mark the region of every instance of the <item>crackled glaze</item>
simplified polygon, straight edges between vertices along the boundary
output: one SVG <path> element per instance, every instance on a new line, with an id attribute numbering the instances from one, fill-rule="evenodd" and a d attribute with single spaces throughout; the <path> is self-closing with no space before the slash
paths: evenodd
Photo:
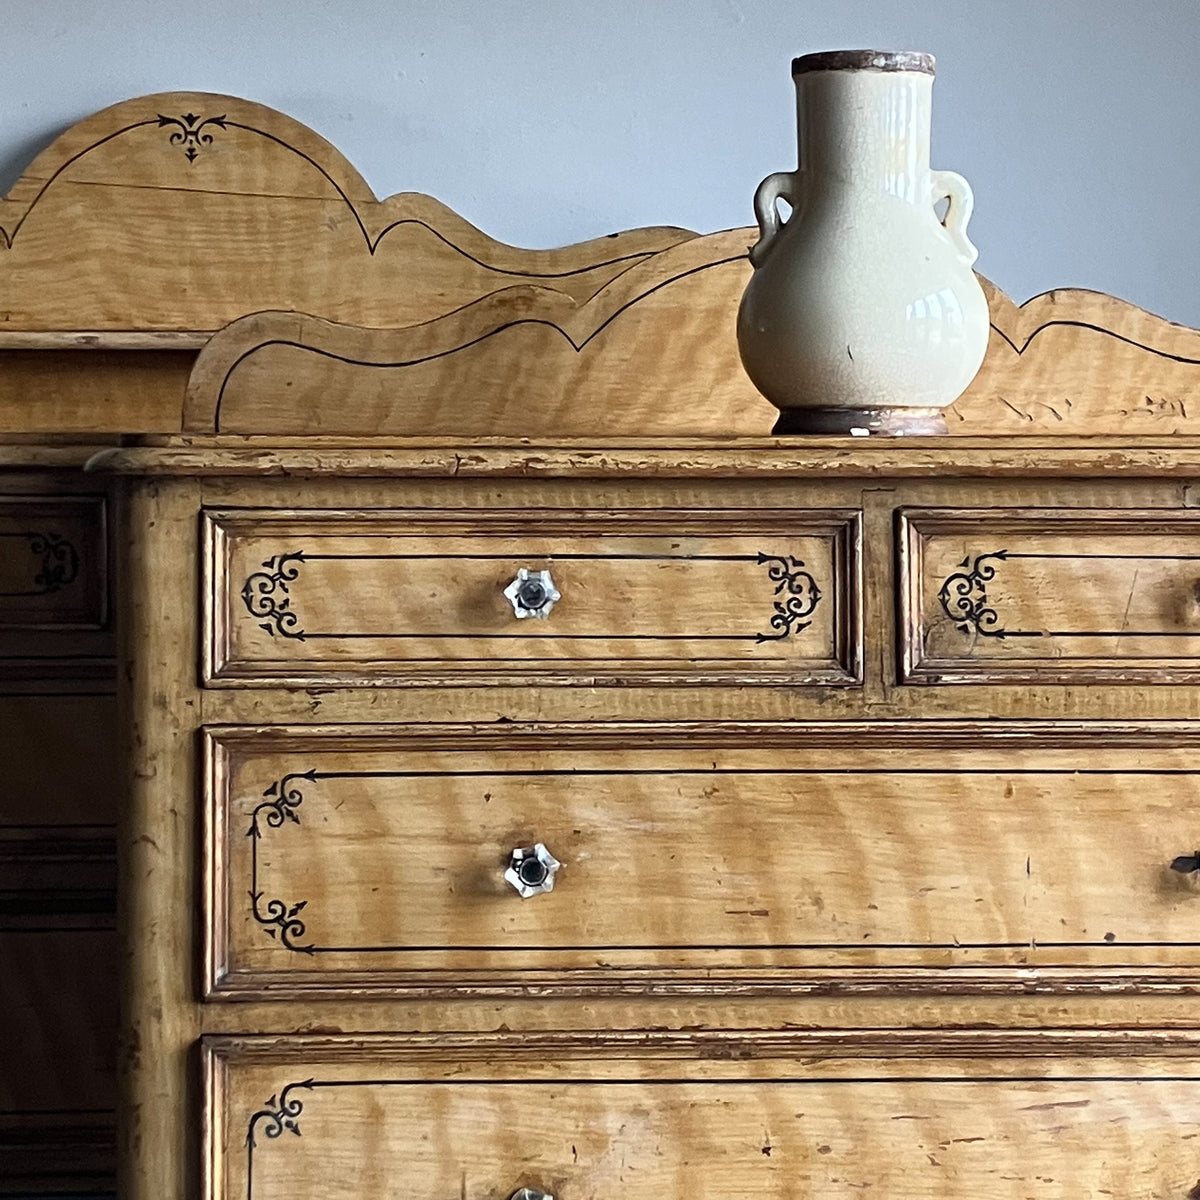
<path id="1" fill-rule="evenodd" d="M 864 56 L 812 56 L 795 60 L 800 150 L 800 169 L 767 177 L 754 196 L 761 237 L 750 253 L 755 269 L 737 317 L 739 346 L 746 370 L 759 390 L 783 412 L 776 432 L 934 432 L 942 422 L 938 411 L 964 392 L 984 360 L 989 326 L 987 303 L 971 268 L 978 254 L 965 233 L 974 199 L 963 177 L 929 168 L 933 60 L 929 56 L 872 54 L 870 67 L 860 66 Z M 777 214 L 780 199 L 793 208 L 787 221 Z M 935 205 L 949 198 L 945 219 L 939 219 Z"/>

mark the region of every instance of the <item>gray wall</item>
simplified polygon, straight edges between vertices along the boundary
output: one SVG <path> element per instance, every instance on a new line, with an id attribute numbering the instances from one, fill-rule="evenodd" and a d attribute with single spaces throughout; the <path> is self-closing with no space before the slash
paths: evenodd
<path id="1" fill-rule="evenodd" d="M 980 269 L 1018 299 L 1067 284 L 1112 292 L 1176 320 L 1200 326 L 1200 83 L 1200 0 L 569 0 L 0 0 L 0 185 L 6 188 L 33 154 L 65 126 L 96 109 L 137 94 L 184 88 L 232 92 L 279 108 L 323 133 L 355 163 L 379 195 L 412 189 L 432 193 L 496 238 L 529 246 L 557 245 L 640 224 L 674 224 L 704 231 L 751 223 L 750 198 L 760 176 L 795 165 L 794 117 L 789 65 L 792 54 L 827 48 L 907 48 L 933 51 L 940 61 L 935 96 L 934 164 L 965 173 L 978 196 L 972 235 L 981 250 Z"/>

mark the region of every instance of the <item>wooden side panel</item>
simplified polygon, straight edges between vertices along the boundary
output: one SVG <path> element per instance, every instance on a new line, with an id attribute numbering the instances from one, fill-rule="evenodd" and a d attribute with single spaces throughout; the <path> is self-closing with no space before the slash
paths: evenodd
<path id="1" fill-rule="evenodd" d="M 903 677 L 910 682 L 1131 682 L 1194 683 L 1200 680 L 1200 514 L 1191 511 L 1051 510 L 913 510 L 900 514 Z"/>
<path id="2" fill-rule="evenodd" d="M 214 682 L 461 683 L 711 682 L 854 683 L 860 680 L 858 517 L 852 512 L 702 510 L 642 512 L 492 511 L 335 512 L 240 510 L 208 513 L 206 528 L 210 574 L 206 589 L 206 678 Z M 521 570 L 548 571 L 560 598 L 545 618 L 519 618 L 505 591 Z"/>
<path id="3" fill-rule="evenodd" d="M 864 745 L 860 732 L 777 730 L 767 739 L 650 727 L 547 733 L 518 728 L 501 733 L 416 726 L 209 731 L 209 978 L 216 993 L 285 995 L 434 988 L 718 991 L 759 986 L 802 990 L 841 971 L 841 986 L 885 987 L 923 969 L 948 986 L 983 976 L 1108 989 L 1122 973 L 1162 989 L 1200 982 L 1200 898 L 1194 874 L 1171 869 L 1196 843 L 1194 745 L 1165 748 L 1151 731 L 1110 736 L 1104 748 L 1030 743 L 1018 748 L 980 729 L 976 748 L 913 733 L 908 743 Z M 523 899 L 505 878 L 513 850 L 539 843 L 562 863 L 552 892 Z"/>
<path id="4" fill-rule="evenodd" d="M 112 986 L 117 950 L 109 911 L 107 932 L 97 928 L 104 919 L 98 916 L 76 928 L 4 928 L 6 921 L 0 920 L 0 1140 L 0 1194 L 95 1192 L 112 1190 L 115 1168 L 115 1097 L 116 989 Z"/>
<path id="5" fill-rule="evenodd" d="M 256 1061 L 254 1039 L 209 1042 L 208 1180 L 203 1199 L 379 1200 L 405 1195 L 507 1197 L 526 1186 L 565 1200 L 619 1194 L 632 1200 L 820 1197 L 841 1200 L 875 1194 L 944 1200 L 976 1195 L 994 1200 L 1073 1200 L 1079 1196 L 1187 1197 L 1197 1182 L 1194 1136 L 1200 1076 L 1186 1059 L 1073 1055 L 1057 1061 L 984 1056 L 939 1061 L 938 1057 L 842 1057 L 781 1047 L 767 1053 L 744 1046 L 742 1062 L 714 1057 L 703 1034 L 694 1049 L 634 1054 L 599 1040 L 587 1059 L 541 1047 L 538 1058 L 499 1036 L 489 1059 L 483 1043 L 458 1056 L 452 1036 L 441 1050 L 405 1048 L 402 1038 L 343 1045 L 341 1060 L 277 1042 L 267 1062 Z"/>

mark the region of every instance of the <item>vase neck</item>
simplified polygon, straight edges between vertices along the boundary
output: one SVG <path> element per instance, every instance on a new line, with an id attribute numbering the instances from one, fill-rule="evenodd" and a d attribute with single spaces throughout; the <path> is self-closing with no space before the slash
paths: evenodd
<path id="1" fill-rule="evenodd" d="M 806 73 L 796 77 L 800 166 L 807 177 L 829 177 L 847 185 L 884 191 L 914 204 L 927 201 L 929 190 L 932 76 L 924 73 L 862 70 L 837 70 Z"/>

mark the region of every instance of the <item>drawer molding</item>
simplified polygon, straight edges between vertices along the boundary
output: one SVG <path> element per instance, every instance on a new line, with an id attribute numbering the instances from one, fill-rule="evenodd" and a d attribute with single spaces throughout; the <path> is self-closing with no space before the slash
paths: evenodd
<path id="1" fill-rule="evenodd" d="M 595 1194 L 589 1186 L 624 1170 L 627 1153 L 635 1182 L 654 1158 L 696 1148 L 695 1123 L 718 1120 L 734 1140 L 722 1151 L 718 1130 L 706 1130 L 707 1171 L 728 1171 L 734 1153 L 754 1154 L 739 1171 L 750 1195 L 790 1195 L 793 1176 L 807 1189 L 826 1178 L 823 1155 L 854 1157 L 862 1140 L 907 1155 L 921 1194 L 948 1169 L 964 1172 L 971 1183 L 1011 1181 L 999 1195 L 1020 1195 L 1049 1169 L 1076 1164 L 1108 1182 L 1150 1186 L 1165 1181 L 1158 1150 L 1172 1153 L 1170 1170 L 1190 1169 L 1175 1132 L 1200 1084 L 1194 1065 L 1200 1034 L 1174 1029 L 826 1030 L 645 1030 L 437 1033 L 320 1036 L 208 1035 L 201 1039 L 204 1200 L 248 1200 L 264 1182 L 285 1193 L 320 1194 L 321 1184 L 306 1173 L 331 1169 L 331 1149 L 343 1165 L 359 1134 L 372 1137 L 371 1178 L 401 1169 L 409 1153 L 426 1159 L 458 1148 L 464 1195 L 470 1174 L 483 1174 L 488 1195 L 547 1180 L 570 1195 Z M 1118 1179 L 1105 1166 L 1112 1149 L 1129 1144 L 1129 1120 L 1152 1143 L 1144 1160 L 1134 1156 Z M 692 1115 L 682 1128 L 645 1117 L 683 1105 Z M 997 1155 L 1013 1169 L 1029 1153 L 1024 1175 L 991 1172 Z M 951 1159 L 929 1153 L 923 1136 L 933 1128 Z M 765 1161 L 774 1146 L 785 1160 L 783 1179 Z M 474 1156 L 454 1135 L 485 1139 Z M 514 1088 L 522 1098 L 520 1129 L 513 1129 Z M 492 1148 L 487 1139 L 511 1128 L 514 1136 Z M 973 1116 L 946 1101 L 960 1095 Z M 643 1180 L 640 1194 L 654 1194 L 653 1183 Z M 583 1116 L 590 1111 L 600 1124 L 590 1128 Z M 988 1114 L 1000 1110 L 999 1131 Z"/>
<path id="2" fill-rule="evenodd" d="M 533 672 L 540 686 L 615 684 L 768 684 L 859 686 L 862 682 L 862 533 L 860 511 L 696 508 L 598 512 L 558 510 L 205 510 L 203 521 L 205 575 L 202 672 L 208 686 L 528 685 Z M 566 596 L 547 621 L 512 621 L 502 586 L 521 567 L 553 570 Z"/>
<path id="3" fill-rule="evenodd" d="M 900 682 L 918 684 L 1069 683 L 1087 686 L 1123 683 L 1200 684 L 1200 513 L 1188 510 L 952 509 L 910 508 L 897 513 Z M 1181 571 L 1176 579 L 1169 572 L 1176 563 Z M 953 547 L 953 565 L 945 561 Z"/>
<path id="4" fill-rule="evenodd" d="M 313 856 L 371 838 L 396 837 L 401 808 L 368 836 L 358 817 L 450 782 L 447 798 L 488 789 L 478 811 L 506 779 L 561 777 L 587 789 L 589 778 L 662 776 L 666 794 L 763 776 L 796 777 L 785 793 L 801 795 L 806 775 L 904 782 L 926 776 L 952 800 L 958 776 L 997 777 L 1029 792 L 1051 784 L 1095 796 L 1097 776 L 1175 778 L 1192 772 L 1175 758 L 1147 764 L 1127 751 L 1191 749 L 1200 744 L 1200 725 L 1193 723 L 956 722 L 858 723 L 670 724 L 209 727 L 205 730 L 206 892 L 205 985 L 207 999 L 393 996 L 822 994 L 848 992 L 1028 993 L 1200 991 L 1200 937 L 1188 937 L 1188 914 L 1200 887 L 1176 865 L 1197 839 L 1180 813 L 1173 834 L 1141 838 L 1131 856 L 1126 933 L 1103 897 L 1067 902 L 1063 872 L 1044 865 L 1028 884 L 1073 922 L 1054 938 L 1041 936 L 1057 913 L 1052 907 L 1031 924 L 1020 914 L 1019 891 L 1030 871 L 1025 847 L 1059 846 L 1064 835 L 1040 838 L 1044 803 L 1025 809 L 1005 836 L 1033 839 L 1007 845 L 988 897 L 1004 916 L 977 920 L 971 934 L 954 922 L 969 913 L 949 895 L 923 914 L 925 939 L 898 939 L 869 912 L 827 926 L 816 916 L 792 926 L 788 888 L 774 896 L 789 916 L 765 938 L 735 915 L 743 910 L 685 872 L 687 912 L 702 922 L 690 939 L 681 941 L 653 922 L 626 936 L 613 908 L 588 937 L 559 933 L 547 907 L 518 934 L 497 895 L 480 887 L 474 872 L 489 870 L 491 845 L 486 833 L 430 878 L 439 897 L 450 882 L 465 881 L 468 889 L 428 926 L 369 915 L 409 908 L 406 890 L 420 879 L 385 869 L 368 901 L 362 861 L 311 876 Z M 892 885 L 897 897 L 934 892 L 960 852 L 951 849 Z M 613 822 L 611 836 L 590 814 L 578 846 L 600 853 L 629 817 L 616 799 L 602 820 Z M 233 776 L 261 758 L 275 772 L 294 757 L 297 769 L 279 771 L 254 804 Z M 500 791 L 489 813 L 520 841 L 535 831 L 511 826 L 511 798 Z M 886 818 L 900 830 L 930 817 L 924 805 L 904 803 Z M 872 850 L 850 846 L 845 864 L 861 871 L 880 859 Z M 669 838 L 677 802 L 655 811 L 656 839 Z M 1049 751 L 1094 752 L 1097 745 L 1127 757 L 1107 763 Z M 447 765 L 446 752 L 467 749 L 482 757 L 474 764 Z M 295 963 L 254 947 L 258 936 L 284 950 Z M 352 806 L 319 789 L 349 785 Z M 830 854 L 829 839 L 817 838 L 805 854 Z M 673 751 L 704 755 L 705 761 L 669 762 Z M 624 762 L 634 748 L 662 766 Z M 364 888 L 358 908 L 338 889 Z M 296 837 L 332 839 L 308 844 L 295 860 Z M 845 888 L 826 897 L 835 907 L 847 904 Z M 596 879 L 607 906 L 614 883 Z M 313 914 L 324 916 L 324 936 L 314 936 Z M 535 768 L 522 763 L 538 753 L 552 756 Z M 353 911 L 358 931 L 338 936 Z M 953 822 L 951 843 L 966 829 L 961 816 Z M 507 929 L 501 941 L 489 940 L 492 926 Z M 271 849 L 272 870 L 263 867 L 262 847 Z M 305 799 L 321 802 L 307 821 Z M 770 859 L 776 875 L 790 858 Z M 896 754 L 922 755 L 906 765 Z M 1019 847 L 1022 869 L 1010 862 Z"/>

